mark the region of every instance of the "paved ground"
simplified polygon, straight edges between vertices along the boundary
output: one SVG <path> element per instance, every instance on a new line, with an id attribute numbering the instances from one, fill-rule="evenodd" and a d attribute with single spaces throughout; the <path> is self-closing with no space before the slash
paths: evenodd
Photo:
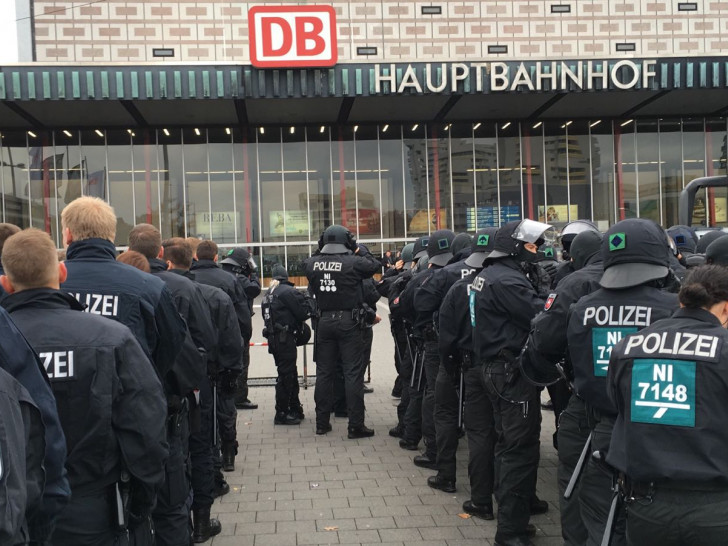
<path id="1" fill-rule="evenodd" d="M 470 497 L 467 473 L 467 442 L 463 439 L 458 454 L 458 492 L 452 495 L 433 490 L 426 485 L 426 478 L 434 472 L 413 466 L 411 460 L 414 453 L 399 448 L 397 439 L 388 436 L 387 430 L 395 424 L 395 401 L 390 396 L 394 375 L 392 339 L 386 319 L 375 328 L 371 381 L 375 393 L 366 395 L 367 424 L 377 432 L 372 439 L 348 440 L 346 419 L 332 418 L 333 431 L 324 436 L 316 436 L 313 415 L 313 387 L 300 391 L 307 417 L 299 427 L 274 426 L 274 393 L 272 387 L 254 387 L 250 397 L 261 406 L 255 411 L 238 411 L 238 434 L 240 445 L 235 472 L 226 474 L 232 491 L 213 505 L 213 514 L 222 521 L 223 533 L 211 542 L 214 546 L 346 544 L 370 544 L 436 546 L 491 545 L 495 532 L 495 523 L 472 518 L 463 520 L 461 504 Z M 553 416 L 544 412 L 538 494 L 550 504 L 550 513 L 532 518 L 539 531 L 534 541 L 537 546 L 555 546 L 561 544 L 555 476 L 556 455 L 552 446 Z M 275 375 L 275 367 L 265 348 L 252 349 L 251 377 L 269 377 Z M 256 324 L 254 332 L 261 332 L 262 324 Z M 252 341 L 262 341 L 257 333 Z M 380 314 L 386 315 L 386 310 L 380 307 Z M 299 374 L 302 360 L 299 356 Z"/>

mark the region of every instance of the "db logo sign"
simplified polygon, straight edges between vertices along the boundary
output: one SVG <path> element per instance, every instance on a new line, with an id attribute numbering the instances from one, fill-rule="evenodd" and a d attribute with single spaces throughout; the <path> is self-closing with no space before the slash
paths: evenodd
<path id="1" fill-rule="evenodd" d="M 278 67 L 327 67 L 335 65 L 337 61 L 337 46 L 335 12 L 332 6 L 255 6 L 248 11 L 251 60 L 253 66 L 265 68 Z"/>

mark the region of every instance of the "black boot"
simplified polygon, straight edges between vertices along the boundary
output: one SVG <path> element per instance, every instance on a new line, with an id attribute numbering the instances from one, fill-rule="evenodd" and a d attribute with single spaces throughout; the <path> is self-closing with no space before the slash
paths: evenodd
<path id="1" fill-rule="evenodd" d="M 230 492 L 230 487 L 220 472 L 220 475 L 215 477 L 213 496 L 215 498 L 221 497 L 225 495 Z"/>
<path id="2" fill-rule="evenodd" d="M 210 506 L 205 507 L 193 508 L 193 521 L 194 525 L 193 538 L 193 543 L 202 543 L 207 541 L 212 537 L 218 535 L 221 531 L 221 523 L 216 519 L 210 519 Z"/>
<path id="3" fill-rule="evenodd" d="M 237 449 L 236 442 L 226 442 L 222 444 L 222 469 L 226 472 L 231 472 L 235 470 L 235 460 Z"/>
<path id="4" fill-rule="evenodd" d="M 301 419 L 295 414 L 291 413 L 278 412 L 274 418 L 274 425 L 297 425 L 301 423 Z"/>

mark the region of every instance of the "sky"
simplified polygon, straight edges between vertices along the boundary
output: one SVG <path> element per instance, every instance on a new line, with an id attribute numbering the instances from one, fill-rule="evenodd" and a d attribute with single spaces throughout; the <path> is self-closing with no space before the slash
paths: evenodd
<path id="1" fill-rule="evenodd" d="M 16 17 L 16 13 L 15 0 L 0 0 L 0 14 L 3 14 L 0 18 L 0 63 L 8 63 L 17 62 L 18 58 L 17 44 Z"/>

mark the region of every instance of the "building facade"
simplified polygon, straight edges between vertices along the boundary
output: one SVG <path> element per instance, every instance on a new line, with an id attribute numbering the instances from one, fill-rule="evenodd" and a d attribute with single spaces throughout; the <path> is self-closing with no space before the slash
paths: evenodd
<path id="1" fill-rule="evenodd" d="M 124 246 L 130 228 L 139 221 L 158 224 L 164 236 L 211 237 L 223 246 L 246 245 L 257 254 L 265 272 L 278 261 L 295 271 L 328 224 L 344 223 L 376 252 L 396 248 L 414 237 L 442 227 L 464 232 L 522 217 L 545 220 L 559 227 L 576 218 L 591 218 L 603 229 L 625 217 L 648 217 L 666 226 L 677 224 L 677 198 L 686 183 L 699 176 L 725 174 L 728 101 L 728 2 L 566 1 L 335 1 L 316 4 L 331 13 L 331 38 L 310 19 L 300 25 L 277 13 L 251 37 L 255 8 L 302 6 L 305 17 L 312 4 L 295 2 L 110 1 L 79 5 L 62 1 L 26 1 L 31 20 L 23 20 L 34 60 L 0 68 L 0 177 L 3 221 L 47 229 L 60 245 L 59 216 L 64 206 L 80 194 L 98 195 L 113 204 L 118 216 L 117 245 Z M 728 192 L 717 188 L 703 197 L 695 221 L 727 226 Z M 333 52 L 329 61 L 304 58 L 320 44 Z M 288 49 L 297 51 L 261 67 L 263 57 Z"/>

